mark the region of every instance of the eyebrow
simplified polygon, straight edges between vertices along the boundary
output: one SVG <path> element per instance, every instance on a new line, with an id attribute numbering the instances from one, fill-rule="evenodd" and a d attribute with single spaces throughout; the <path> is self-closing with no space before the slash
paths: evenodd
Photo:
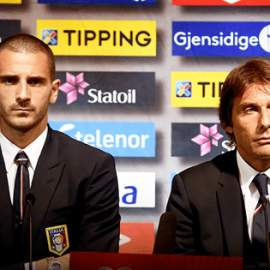
<path id="1" fill-rule="evenodd" d="M 41 76 L 28 76 L 27 79 L 28 80 L 32 79 L 42 81 L 47 81 L 48 79 L 48 78 Z"/>
<path id="2" fill-rule="evenodd" d="M 0 74 L 0 78 L 7 78 L 20 77 L 17 75 L 10 75 L 6 74 L 8 75 L 3 75 L 1 76 Z"/>
<path id="3" fill-rule="evenodd" d="M 28 80 L 33 80 L 31 79 L 42 81 L 47 81 L 48 79 L 48 78 L 41 76 L 29 76 L 25 79 Z M 9 74 L 11 75 L 5 74 L 7 75 L 3 75 L 1 76 L 0 74 L 0 81 L 1 79 L 14 78 L 19 78 L 19 76 L 17 75 L 13 75 Z"/>

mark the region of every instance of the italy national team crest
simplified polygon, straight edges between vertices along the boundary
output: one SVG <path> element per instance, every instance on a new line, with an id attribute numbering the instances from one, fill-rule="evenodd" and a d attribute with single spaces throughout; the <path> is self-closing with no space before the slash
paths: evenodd
<path id="1" fill-rule="evenodd" d="M 69 242 L 68 234 L 66 225 L 59 225 L 61 226 L 49 227 L 51 228 L 46 228 L 46 232 L 48 244 L 49 251 L 59 256 L 60 256 L 70 247 Z"/>

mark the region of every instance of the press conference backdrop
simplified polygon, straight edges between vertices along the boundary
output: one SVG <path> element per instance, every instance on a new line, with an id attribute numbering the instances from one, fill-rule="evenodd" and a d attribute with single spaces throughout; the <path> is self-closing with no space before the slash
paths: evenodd
<path id="1" fill-rule="evenodd" d="M 232 150 L 228 144 L 228 138 L 220 126 L 217 111 L 220 90 L 226 76 L 231 69 L 245 62 L 250 58 L 258 56 L 269 60 L 270 4 L 264 0 L 89 0 L 0 0 L 0 39 L 19 32 L 25 32 L 37 36 L 49 45 L 56 55 L 57 77 L 61 79 L 59 98 L 56 104 L 50 107 L 49 123 L 54 129 L 59 130 L 82 142 L 92 145 L 110 153 L 115 157 L 119 180 L 120 208 L 122 218 L 120 244 L 120 252 L 150 253 L 160 216 L 165 210 L 171 186 L 172 177 L 177 173 L 191 166 L 210 159 L 219 154 Z"/>

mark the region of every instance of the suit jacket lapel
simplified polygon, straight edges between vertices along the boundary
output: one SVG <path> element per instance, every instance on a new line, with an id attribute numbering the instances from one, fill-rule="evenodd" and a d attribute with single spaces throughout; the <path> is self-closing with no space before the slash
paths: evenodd
<path id="1" fill-rule="evenodd" d="M 223 187 L 217 191 L 217 195 L 223 226 L 225 239 L 226 239 L 228 251 L 230 256 L 242 257 L 243 253 L 244 245 L 243 247 L 244 239 L 243 232 L 244 220 L 246 220 L 244 206 L 240 184 L 239 183 L 237 162 L 236 164 L 235 150 L 234 155 L 230 160 L 226 162 L 226 167 L 227 169 L 222 172 L 219 180 L 219 184 Z"/>
<path id="2" fill-rule="evenodd" d="M 45 217 L 55 189 L 61 176 L 64 165 L 59 162 L 58 153 L 58 138 L 49 127 L 48 135 L 44 146 L 36 167 L 32 184 L 30 192 L 35 195 L 35 203 L 32 208 L 33 224 L 33 247 L 35 243 L 35 240 L 38 235 L 42 225 Z M 27 210 L 25 217 L 25 219 L 23 231 L 28 230 L 29 232 L 29 214 Z M 23 233 L 23 236 L 29 234 Z M 24 241 L 28 239 L 22 239 Z"/>
<path id="3" fill-rule="evenodd" d="M 0 148 L 0 189 L 1 193 L 0 200 L 0 216 L 2 217 L 0 220 L 0 238 L 2 243 L 1 246 L 5 247 L 8 249 L 12 247 L 13 243 L 13 208 L 10 199 L 9 190 L 6 171 L 5 165 L 2 154 L 1 147 Z"/>

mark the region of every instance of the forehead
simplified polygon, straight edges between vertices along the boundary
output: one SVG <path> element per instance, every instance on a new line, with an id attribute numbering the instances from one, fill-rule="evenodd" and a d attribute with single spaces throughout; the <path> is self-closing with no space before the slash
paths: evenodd
<path id="1" fill-rule="evenodd" d="M 15 52 L 7 49 L 3 49 L 5 50 L 0 51 L 0 74 L 7 73 L 18 73 L 15 75 L 20 75 L 24 74 L 33 75 L 39 73 L 44 75 L 42 76 L 48 76 L 50 72 L 48 59 L 47 55 L 42 52 L 34 53 L 24 52 L 26 51 L 20 52 Z"/>
<path id="2" fill-rule="evenodd" d="M 243 93 L 236 97 L 236 101 L 237 101 L 241 103 L 243 102 L 260 100 L 266 98 L 264 99 L 269 99 L 270 97 L 270 84 L 263 84 L 265 85 L 259 84 L 252 84 L 246 88 L 243 92 Z"/>

